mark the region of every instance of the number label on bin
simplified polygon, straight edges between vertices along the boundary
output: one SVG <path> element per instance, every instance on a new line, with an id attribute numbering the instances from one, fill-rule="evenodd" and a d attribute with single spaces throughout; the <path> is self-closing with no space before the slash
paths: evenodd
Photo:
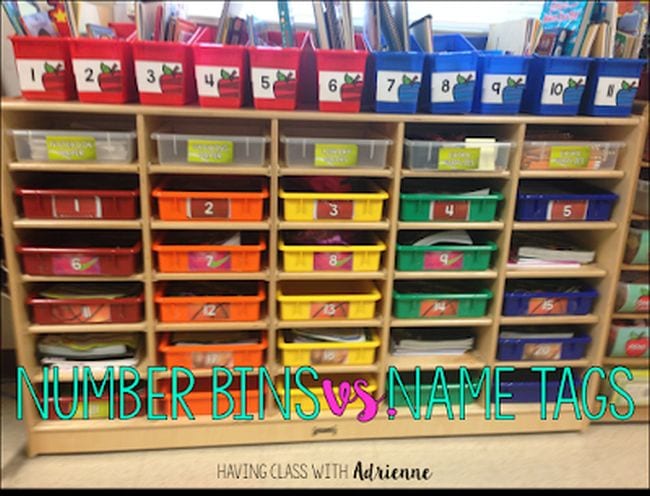
<path id="1" fill-rule="evenodd" d="M 568 221 L 585 220 L 586 218 L 589 204 L 589 200 L 553 200 L 548 203 L 546 219 L 550 221 Z"/>
<path id="2" fill-rule="evenodd" d="M 522 98 L 526 80 L 526 74 L 507 75 L 503 74 L 484 74 L 483 78 L 481 96 L 481 102 L 487 104 L 519 104 Z"/>
<path id="3" fill-rule="evenodd" d="M 331 71 L 319 71 L 318 75 L 319 87 L 319 101 L 324 102 L 354 102 L 360 100 L 363 88 L 363 73 L 359 72 Z"/>
<path id="4" fill-rule="evenodd" d="M 211 200 L 202 199 L 188 198 L 186 204 L 186 213 L 188 218 L 209 218 L 228 219 L 230 216 L 230 201 L 227 199 L 209 199 Z"/>
<path id="5" fill-rule="evenodd" d="M 136 60 L 135 64 L 136 78 L 139 92 L 144 93 L 152 93 L 175 94 L 179 95 L 183 92 L 184 76 L 184 72 L 182 64 L 175 62 L 148 61 Z"/>
<path id="6" fill-rule="evenodd" d="M 192 304 L 188 305 L 190 316 L 189 320 L 194 321 L 207 321 L 228 319 L 230 315 L 230 303 L 208 303 L 206 304 Z"/>
<path id="7" fill-rule="evenodd" d="M 550 74 L 545 76 L 543 86 L 541 101 L 542 105 L 579 105 L 585 87 L 584 82 L 585 77 L 580 75 L 556 75 Z"/>
<path id="8" fill-rule="evenodd" d="M 232 367 L 234 364 L 234 359 L 233 352 L 227 351 L 221 352 L 192 352 L 191 355 L 192 367 L 197 369 L 201 368 L 224 367 Z"/>
<path id="9" fill-rule="evenodd" d="M 231 271 L 231 254 L 228 252 L 192 252 L 188 254 L 188 268 L 191 272 L 214 271 Z"/>
<path id="10" fill-rule="evenodd" d="M 430 220 L 467 220 L 469 216 L 469 201 L 464 200 L 460 201 L 432 201 L 430 208 Z"/>
<path id="11" fill-rule="evenodd" d="M 101 269 L 100 262 L 98 257 L 92 257 L 84 255 L 54 255 L 52 258 L 52 263 L 53 273 L 57 275 L 79 275 L 80 273 L 83 275 L 96 275 L 101 274 Z"/>
<path id="12" fill-rule="evenodd" d="M 99 196 L 77 197 L 62 197 L 52 196 L 52 216 L 56 218 L 91 218 L 100 219 L 103 217 L 101 200 Z"/>
<path id="13" fill-rule="evenodd" d="M 354 202 L 346 200 L 341 201 L 337 200 L 336 201 L 326 200 L 315 200 L 315 208 L 314 219 L 342 219 L 349 220 L 353 219 L 354 209 Z"/>
<path id="14" fill-rule="evenodd" d="M 639 82 L 639 78 L 603 77 L 598 78 L 594 100 L 594 105 L 599 106 L 632 106 Z"/>
<path id="15" fill-rule="evenodd" d="M 239 69 L 236 67 L 214 66 L 196 65 L 195 70 L 198 95 L 208 97 L 238 98 L 240 91 L 240 80 Z"/>
<path id="16" fill-rule="evenodd" d="M 528 306 L 528 315 L 541 315 L 566 314 L 568 307 L 568 298 L 553 298 L 533 297 L 535 298 L 530 298 Z"/>
<path id="17" fill-rule="evenodd" d="M 112 320 L 110 305 L 96 304 L 98 305 L 54 305 L 52 313 L 56 320 L 65 323 L 94 323 L 111 322 Z"/>
<path id="18" fill-rule="evenodd" d="M 431 103 L 444 103 L 465 102 L 473 100 L 476 76 L 476 71 L 469 71 L 465 72 L 433 72 L 431 75 Z"/>
<path id="19" fill-rule="evenodd" d="M 116 59 L 115 60 L 95 59 L 73 59 L 72 63 L 76 81 L 76 85 L 79 92 L 120 92 L 123 87 L 123 75 L 120 61 Z"/>
<path id="20" fill-rule="evenodd" d="M 420 86 L 421 73 L 417 72 L 385 71 L 377 71 L 377 81 L 376 100 L 382 102 L 404 103 L 409 102 L 417 102 Z"/>
<path id="21" fill-rule="evenodd" d="M 480 153 L 480 148 L 476 148 L 442 147 L 439 151 L 438 168 L 441 170 L 476 169 L 479 167 Z"/>
<path id="22" fill-rule="evenodd" d="M 253 87 L 253 96 L 257 99 L 281 99 L 292 100 L 296 97 L 297 86 L 296 77 L 294 71 L 288 69 L 276 68 L 264 68 L 254 67 L 250 69 Z"/>
<path id="23" fill-rule="evenodd" d="M 323 350 L 311 350 L 310 355 L 310 363 L 313 365 L 336 364 L 343 364 L 347 363 L 348 355 L 348 350 L 340 349 L 338 350 L 327 349 Z"/>
<path id="24" fill-rule="evenodd" d="M 310 318 L 313 319 L 347 318 L 349 314 L 349 303 L 342 302 L 326 303 L 321 303 L 319 302 L 310 304 Z"/>
<path id="25" fill-rule="evenodd" d="M 199 139 L 188 139 L 187 158 L 188 162 L 197 163 L 231 163 L 233 160 L 234 149 L 232 141 L 205 140 Z"/>
<path id="26" fill-rule="evenodd" d="M 524 360 L 561 360 L 562 343 L 525 343 L 521 359 Z"/>
<path id="27" fill-rule="evenodd" d="M 62 60 L 49 60 L 27 59 L 17 58 L 16 64 L 20 87 L 22 91 L 47 91 L 60 92 L 64 90 L 65 86 L 65 62 Z"/>
<path id="28" fill-rule="evenodd" d="M 552 146 L 550 151 L 549 164 L 549 168 L 557 168 L 561 169 L 568 168 L 588 168 L 591 154 L 591 150 L 589 146 Z"/>
<path id="29" fill-rule="evenodd" d="M 353 254 L 350 252 L 319 252 L 314 254 L 313 270 L 318 271 L 351 271 L 353 268 Z"/>
<path id="30" fill-rule="evenodd" d="M 420 302 L 419 314 L 420 318 L 438 317 L 445 316 L 456 316 L 458 313 L 458 300 L 440 299 L 432 299 L 430 300 L 424 300 Z"/>
<path id="31" fill-rule="evenodd" d="M 96 145 L 95 138 L 82 136 L 77 137 L 71 136 L 46 136 L 46 144 L 48 160 L 57 161 L 88 161 L 96 159 Z"/>
<path id="32" fill-rule="evenodd" d="M 445 252 L 429 252 L 424 254 L 423 269 L 426 270 L 449 270 L 462 269 L 463 265 L 464 254 L 462 252 L 452 251 L 447 251 Z"/>
<path id="33" fill-rule="evenodd" d="M 343 167 L 356 165 L 358 160 L 358 145 L 354 144 L 329 144 L 315 143 L 314 160 L 314 166 L 335 167 Z"/>

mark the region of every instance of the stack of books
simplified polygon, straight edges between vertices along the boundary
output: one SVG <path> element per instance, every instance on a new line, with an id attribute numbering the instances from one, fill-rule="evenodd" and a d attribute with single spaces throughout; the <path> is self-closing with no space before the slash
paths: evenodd
<path id="1" fill-rule="evenodd" d="M 460 330 L 455 330 L 449 331 L 429 329 L 394 329 L 391 334 L 391 343 L 390 348 L 391 354 L 398 356 L 413 355 L 461 355 L 473 348 L 474 343 L 474 339 L 471 333 Z"/>
<path id="2" fill-rule="evenodd" d="M 544 268 L 578 268 L 582 265 L 592 263 L 595 258 L 595 251 L 582 249 L 565 236 L 549 233 L 542 235 L 530 233 L 516 233 L 513 239 L 508 268 L 517 269 Z"/>
<path id="3" fill-rule="evenodd" d="M 322 343 L 326 342 L 343 343 L 356 343 L 368 341 L 371 339 L 367 330 L 359 328 L 351 329 L 295 329 L 284 332 L 284 338 L 287 343 Z"/>

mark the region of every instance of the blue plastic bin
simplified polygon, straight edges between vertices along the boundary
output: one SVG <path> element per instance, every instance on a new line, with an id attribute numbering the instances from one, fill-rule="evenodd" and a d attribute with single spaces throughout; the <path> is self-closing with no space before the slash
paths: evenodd
<path id="1" fill-rule="evenodd" d="M 597 116 L 618 116 L 622 117 L 630 115 L 635 97 L 639 84 L 641 72 L 646 61 L 641 59 L 614 59 L 598 58 L 592 60 L 584 96 L 580 110 L 582 114 Z"/>
<path id="2" fill-rule="evenodd" d="M 541 401 L 541 373 L 523 370 L 501 375 L 500 388 L 501 392 L 513 394 L 511 398 L 502 400 L 503 404 L 514 403 L 537 403 Z M 546 402 L 553 403 L 557 401 L 561 379 L 561 374 L 557 372 L 547 373 L 546 388 Z M 574 374 L 573 380 L 576 392 L 578 392 L 582 384 L 580 378 Z M 569 389 L 570 385 L 566 384 L 563 393 L 562 398 L 570 399 L 571 395 Z"/>
<path id="3" fill-rule="evenodd" d="M 521 108 L 525 112 L 543 115 L 577 115 L 585 88 L 591 58 L 538 56 L 533 54 L 529 67 Z"/>
<path id="4" fill-rule="evenodd" d="M 596 290 L 588 288 L 583 288 L 578 291 L 571 292 L 563 291 L 505 290 L 504 295 L 503 316 L 576 315 L 584 315 L 589 314 L 598 295 Z"/>
<path id="5" fill-rule="evenodd" d="M 521 184 L 518 192 L 515 216 L 517 221 L 605 221 L 610 219 L 613 206 L 618 198 L 616 194 L 596 188 L 577 185 L 570 185 L 560 182 L 547 187 L 540 183 L 529 182 Z"/>
<path id="6" fill-rule="evenodd" d="M 420 105 L 420 110 L 436 114 L 461 114 L 471 112 L 476 84 L 478 54 L 474 48 L 464 36 L 459 34 L 451 34 L 449 35 L 435 35 L 433 39 L 435 53 L 426 53 L 424 58 L 423 81 Z M 412 38 L 413 46 L 420 47 Z"/>
<path id="7" fill-rule="evenodd" d="M 390 113 L 416 113 L 422 82 L 422 73 L 424 61 L 424 53 L 416 51 L 409 52 L 376 52 L 372 53 L 374 71 L 375 99 L 375 112 Z"/>
<path id="8" fill-rule="evenodd" d="M 571 338 L 499 338 L 498 342 L 497 359 L 505 361 L 538 360 L 576 360 L 584 357 L 586 352 L 587 345 L 591 342 L 591 337 L 584 335 Z"/>
<path id="9" fill-rule="evenodd" d="M 479 53 L 477 69 L 477 86 L 474 97 L 472 112 L 486 114 L 517 114 L 520 109 L 526 83 L 529 65 L 531 57 L 525 56 L 505 55 L 499 51 L 487 51 Z"/>

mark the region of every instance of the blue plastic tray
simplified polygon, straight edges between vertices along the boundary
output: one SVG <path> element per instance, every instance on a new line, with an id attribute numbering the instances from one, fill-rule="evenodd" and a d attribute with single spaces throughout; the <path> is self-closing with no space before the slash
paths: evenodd
<path id="1" fill-rule="evenodd" d="M 520 371 L 507 375 L 503 375 L 500 384 L 500 391 L 512 393 L 512 398 L 503 400 L 503 404 L 512 403 L 535 403 L 540 401 L 541 384 L 540 382 L 541 374 L 527 371 Z M 558 395 L 558 391 L 561 381 L 561 375 L 548 373 L 547 377 L 546 386 L 546 399 L 548 403 L 553 403 L 557 401 Z M 574 383 L 576 391 L 579 391 L 581 384 L 581 379 L 574 375 Z M 566 391 L 562 398 L 571 398 L 567 385 L 564 389 Z M 515 375 L 517 377 L 510 381 L 504 380 Z"/>
<path id="2" fill-rule="evenodd" d="M 564 315 L 585 315 L 590 313 L 595 300 L 599 295 L 598 291 L 588 288 L 584 288 L 577 292 L 555 291 L 514 291 L 506 290 L 504 293 L 503 316 L 541 316 Z"/>
<path id="3" fill-rule="evenodd" d="M 591 63 L 586 88 L 580 111 L 584 114 L 596 116 L 618 116 L 622 117 L 630 115 L 635 97 L 639 84 L 641 72 L 646 61 L 642 59 L 614 59 L 596 58 Z"/>
<path id="4" fill-rule="evenodd" d="M 590 336 L 578 336 L 571 338 L 499 338 L 498 342 L 497 359 L 505 361 L 536 360 L 566 360 L 579 359 L 585 356 L 587 346 L 591 341 Z"/>

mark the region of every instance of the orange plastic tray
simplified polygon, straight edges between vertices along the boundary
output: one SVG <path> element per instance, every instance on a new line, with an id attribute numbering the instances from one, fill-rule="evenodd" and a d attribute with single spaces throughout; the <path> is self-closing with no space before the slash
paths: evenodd
<path id="1" fill-rule="evenodd" d="M 159 219 L 170 221 L 188 220 L 195 221 L 259 221 L 263 219 L 264 201 L 269 196 L 268 187 L 261 182 L 256 182 L 250 179 L 245 182 L 227 181 L 222 179 L 221 182 L 209 181 L 204 180 L 200 183 L 195 183 L 185 190 L 181 184 L 178 188 L 170 189 L 170 185 L 179 183 L 168 181 L 153 189 L 152 194 L 158 201 Z"/>
<path id="2" fill-rule="evenodd" d="M 255 272 L 260 270 L 261 264 L 261 254 L 266 248 L 266 243 L 261 235 L 258 244 L 249 244 L 237 246 L 211 245 L 198 245 L 176 244 L 172 241 L 164 244 L 164 237 L 158 238 L 153 244 L 153 251 L 157 253 L 158 265 L 158 270 L 165 273 L 190 272 L 202 273 L 207 272 Z"/>
<path id="3" fill-rule="evenodd" d="M 204 322 L 227 321 L 252 321 L 259 320 L 262 301 L 266 298 L 265 285 L 261 281 L 258 286 L 258 294 L 249 296 L 222 296 L 218 295 L 192 296 L 164 296 L 164 285 L 157 290 L 154 300 L 158 307 L 158 317 L 161 322 Z"/>
<path id="4" fill-rule="evenodd" d="M 165 367 L 185 367 L 189 369 L 207 369 L 218 366 L 231 368 L 237 366 L 245 366 L 258 367 L 264 364 L 264 352 L 268 346 L 266 335 L 262 334 L 261 343 L 253 344 L 201 345 L 170 345 L 171 336 L 168 332 L 162 335 L 158 350 L 162 353 Z"/>

